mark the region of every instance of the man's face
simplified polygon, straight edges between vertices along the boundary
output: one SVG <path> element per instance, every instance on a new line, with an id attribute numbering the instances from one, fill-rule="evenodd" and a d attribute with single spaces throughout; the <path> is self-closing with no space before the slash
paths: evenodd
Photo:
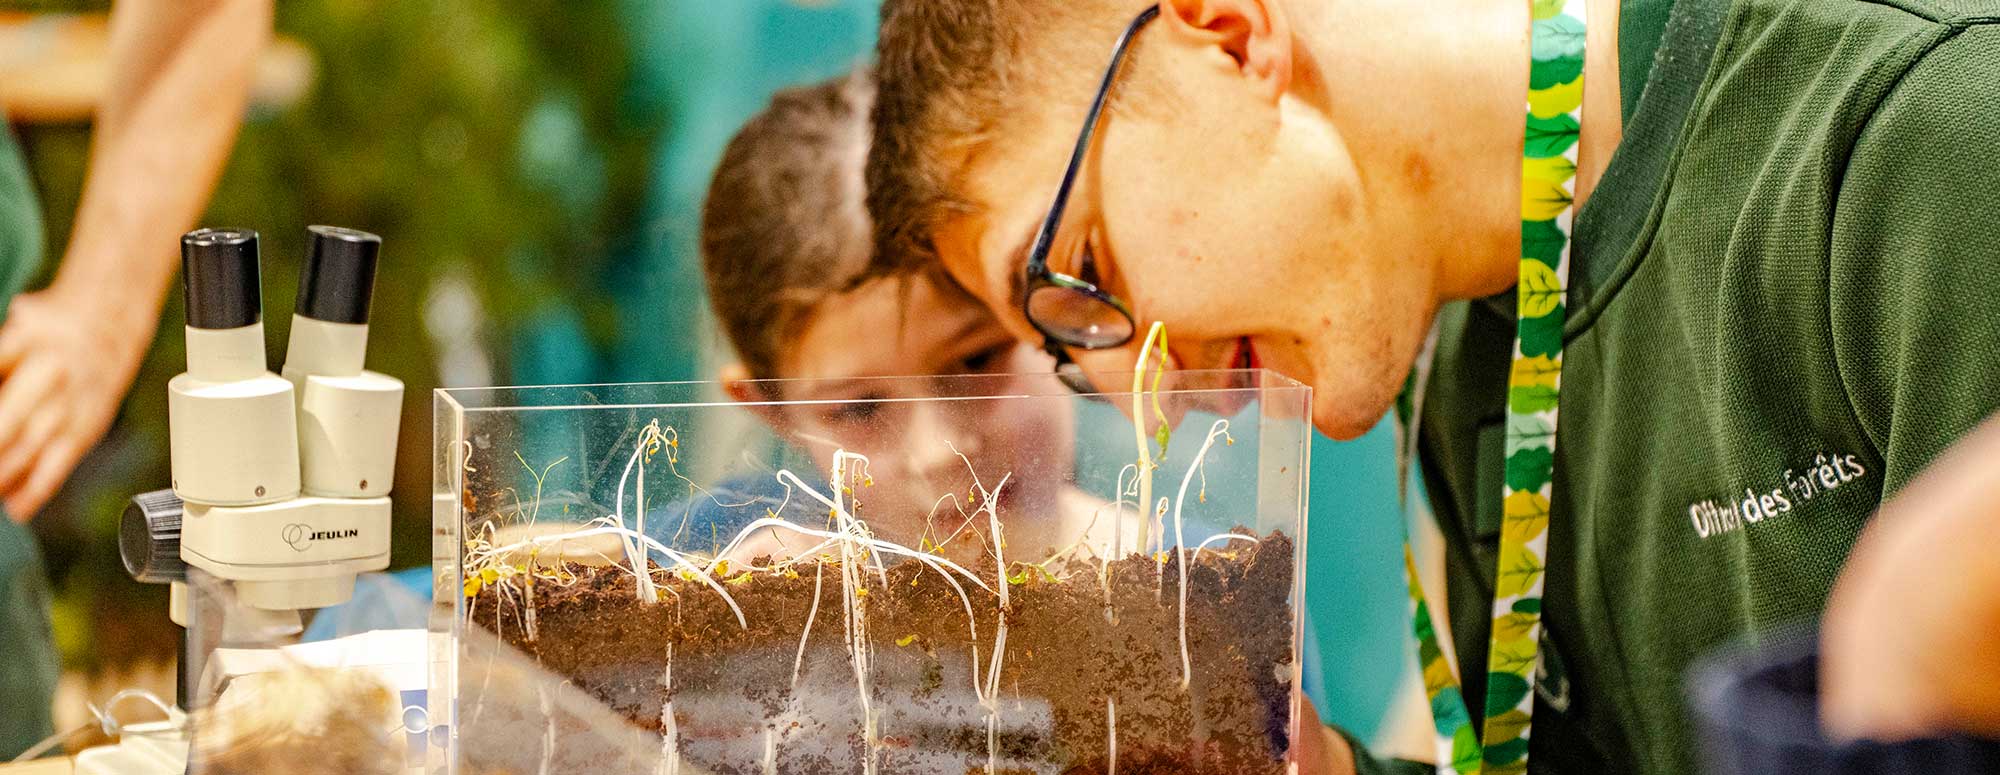
<path id="1" fill-rule="evenodd" d="M 1179 95 L 1173 106 L 1106 112 L 1048 257 L 1051 269 L 1093 280 L 1131 305 L 1141 334 L 1122 349 L 1072 353 L 1087 371 L 1131 371 L 1146 329 L 1156 320 L 1167 324 L 1175 365 L 1181 368 L 1269 367 L 1315 387 L 1314 424 L 1336 438 L 1354 438 L 1374 426 L 1399 390 L 1435 307 L 1430 270 L 1384 250 L 1368 191 L 1334 122 L 1290 96 L 1261 94 L 1219 55 L 1168 45 L 1156 55 L 1128 60 L 1125 73 L 1154 66 Z M 1039 98 L 1046 107 L 1017 117 L 966 162 L 960 195 L 975 205 L 971 214 L 941 223 L 935 243 L 951 275 L 985 302 L 1018 338 L 1041 341 L 1021 311 L 1020 280 L 1029 242 L 1045 215 L 1082 121 L 1089 94 Z"/>

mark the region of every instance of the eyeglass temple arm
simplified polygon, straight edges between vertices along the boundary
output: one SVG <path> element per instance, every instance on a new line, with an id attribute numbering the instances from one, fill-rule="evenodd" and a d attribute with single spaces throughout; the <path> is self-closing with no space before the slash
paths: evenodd
<path id="1" fill-rule="evenodd" d="M 1049 213 L 1038 230 L 1029 255 L 1030 267 L 1045 266 L 1055 233 L 1067 204 L 1076 178 L 1093 140 L 1094 134 L 1123 59 L 1132 41 L 1140 30 L 1159 15 L 1159 5 L 1148 5 L 1128 26 L 1120 36 L 1098 90 L 1091 104 L 1062 180 L 1056 193 Z"/>

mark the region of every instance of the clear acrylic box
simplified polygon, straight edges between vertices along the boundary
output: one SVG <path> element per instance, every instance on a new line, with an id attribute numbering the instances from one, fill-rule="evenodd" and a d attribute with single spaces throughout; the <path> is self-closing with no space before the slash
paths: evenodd
<path id="1" fill-rule="evenodd" d="M 1268 370 L 1242 370 L 1147 374 L 1143 391 L 1076 395 L 1051 375 L 749 382 L 729 401 L 713 383 L 439 390 L 435 396 L 434 553 L 438 592 L 432 618 L 429 770 L 441 773 L 1273 773 L 1286 771 L 1298 710 L 1310 389 Z M 1097 375 L 1098 385 L 1131 383 L 1129 375 Z"/>

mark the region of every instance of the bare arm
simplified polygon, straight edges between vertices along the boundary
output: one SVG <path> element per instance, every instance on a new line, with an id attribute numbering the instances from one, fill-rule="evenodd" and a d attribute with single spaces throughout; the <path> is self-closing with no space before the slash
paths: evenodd
<path id="1" fill-rule="evenodd" d="M 246 103 L 254 62 L 270 36 L 271 0 L 120 0 L 111 14 L 112 78 L 98 114 L 85 186 L 70 241 L 51 287 L 16 300 L 0 333 L 0 492 L 10 513 L 21 520 L 36 512 L 108 426 L 150 342 L 176 264 L 178 235 L 190 227 L 205 205 L 236 136 Z"/>
<path id="2" fill-rule="evenodd" d="M 1822 630 L 1821 701 L 1825 725 L 1838 737 L 1899 739 L 1966 732 L 2000 737 L 2000 561 L 1994 558 L 2000 547 L 2000 416 L 1996 416 L 1929 468 L 1879 512 L 1858 545 L 1833 592 Z"/>
<path id="3" fill-rule="evenodd" d="M 156 325 L 166 285 L 176 268 L 178 238 L 202 211 L 232 147 L 245 108 L 253 63 L 269 38 L 272 10 L 270 0 L 120 0 L 113 9 L 110 24 L 113 75 L 97 119 L 88 174 L 71 241 L 52 288 L 98 297 L 100 310 L 119 319 L 127 332 L 149 331 Z"/>

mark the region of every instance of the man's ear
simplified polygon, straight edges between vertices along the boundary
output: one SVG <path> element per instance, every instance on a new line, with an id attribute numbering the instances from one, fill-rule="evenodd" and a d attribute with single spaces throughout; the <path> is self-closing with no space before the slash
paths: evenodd
<path id="1" fill-rule="evenodd" d="M 776 432 L 785 433 L 783 410 L 766 402 L 774 399 L 759 383 L 754 381 L 746 366 L 740 362 L 732 362 L 719 369 L 718 380 L 731 400 L 746 405 L 746 409 Z"/>
<path id="2" fill-rule="evenodd" d="M 1200 46 L 1214 47 L 1234 61 L 1239 72 L 1258 86 L 1258 93 L 1275 102 L 1289 87 L 1294 61 L 1294 42 L 1281 0 L 1160 0 L 1161 16 L 1167 25 L 1185 41 Z"/>

